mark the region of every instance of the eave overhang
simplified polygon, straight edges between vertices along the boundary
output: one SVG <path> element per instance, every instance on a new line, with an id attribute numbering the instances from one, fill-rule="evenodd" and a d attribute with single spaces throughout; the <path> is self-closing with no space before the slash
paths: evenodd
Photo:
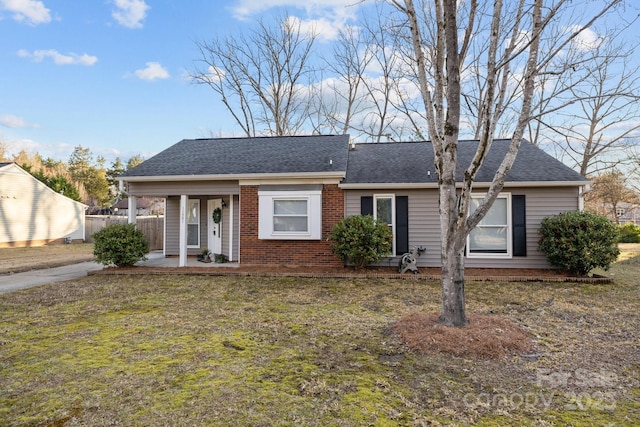
<path id="1" fill-rule="evenodd" d="M 365 190 L 388 189 L 438 189 L 438 183 L 343 183 L 338 186 L 345 190 Z M 506 182 L 503 188 L 524 187 L 579 187 L 589 185 L 592 181 L 524 181 L 522 182 Z M 472 184 L 474 188 L 489 188 L 492 183 L 486 182 L 476 182 Z M 460 188 L 464 185 L 457 182 L 456 187 Z"/>
<path id="2" fill-rule="evenodd" d="M 336 172 L 318 172 L 296 173 L 276 173 L 254 174 L 224 174 L 202 175 L 171 175 L 149 176 L 132 176 L 118 177 L 117 180 L 123 182 L 173 182 L 178 181 L 182 182 L 187 181 L 228 181 L 232 180 L 245 181 L 270 180 L 323 179 L 342 180 L 346 174 L 343 170 Z"/>

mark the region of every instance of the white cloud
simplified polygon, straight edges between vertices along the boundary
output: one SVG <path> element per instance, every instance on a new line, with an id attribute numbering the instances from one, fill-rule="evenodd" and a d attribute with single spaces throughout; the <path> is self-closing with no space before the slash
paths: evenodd
<path id="1" fill-rule="evenodd" d="M 585 51 L 593 50 L 597 48 L 602 45 L 604 39 L 591 29 L 587 28 L 578 34 L 572 43 L 578 50 Z M 573 26 L 568 29 L 572 32 L 577 31 L 581 28 L 578 26 Z"/>
<path id="2" fill-rule="evenodd" d="M 142 21 L 145 19 L 147 11 L 150 7 L 146 4 L 144 0 L 114 0 L 113 2 L 116 8 L 112 13 L 112 16 L 119 24 L 128 28 L 142 28 Z"/>
<path id="3" fill-rule="evenodd" d="M 23 138 L 16 139 L 12 138 L 5 138 L 1 140 L 5 147 L 6 153 L 6 157 L 11 158 L 23 151 L 31 155 L 37 153 L 43 158 L 49 158 L 57 160 L 67 160 L 73 152 L 74 148 L 72 144 L 61 142 L 47 143 L 36 141 L 31 139 Z"/>
<path id="4" fill-rule="evenodd" d="M 158 79 L 166 79 L 170 77 L 168 72 L 160 63 L 156 62 L 146 62 L 146 68 L 137 70 L 134 73 L 135 77 L 144 80 L 152 81 Z"/>
<path id="5" fill-rule="evenodd" d="M 337 39 L 339 32 L 341 26 L 335 24 L 335 22 L 331 22 L 324 18 L 303 20 L 297 17 L 289 17 L 289 21 L 295 28 L 299 26 L 301 33 L 314 34 L 320 38 L 329 41 Z"/>
<path id="6" fill-rule="evenodd" d="M 40 126 L 36 124 L 32 124 L 26 121 L 24 118 L 9 114 L 0 116 L 0 125 L 10 128 L 39 128 Z"/>
<path id="7" fill-rule="evenodd" d="M 236 6 L 231 9 L 237 19 L 245 19 L 250 16 L 258 14 L 270 9 L 279 7 L 291 9 L 305 9 L 308 14 L 316 14 L 320 10 L 337 10 L 349 8 L 355 11 L 359 2 L 351 0 L 309 0 L 302 2 L 299 0 L 240 0 Z"/>
<path id="8" fill-rule="evenodd" d="M 223 69 L 212 65 L 208 67 L 208 73 L 205 77 L 210 83 L 217 84 L 224 80 L 226 76 L 226 74 Z"/>
<path id="9" fill-rule="evenodd" d="M 54 49 L 42 50 L 36 50 L 32 52 L 22 49 L 17 52 L 18 57 L 29 58 L 36 62 L 41 62 L 47 58 L 51 58 L 56 65 L 77 65 L 92 66 L 98 61 L 97 57 L 84 53 L 80 55 L 75 53 L 63 54 Z"/>
<path id="10" fill-rule="evenodd" d="M 244 20 L 273 8 L 284 8 L 284 10 L 304 10 L 303 14 L 299 16 L 292 13 L 291 19 L 295 19 L 300 25 L 300 29 L 304 32 L 316 34 L 322 40 L 330 41 L 335 40 L 340 30 L 346 28 L 349 21 L 355 21 L 358 8 L 369 1 L 360 2 L 351 0 L 308 0 L 304 2 L 297 0 L 240 0 L 236 6 L 231 9 L 235 19 Z"/>
<path id="11" fill-rule="evenodd" d="M 34 25 L 51 22 L 50 10 L 46 7 L 42 1 L 34 0 L 0 0 L 0 7 L 3 9 L 13 13 L 13 19 L 19 22 L 25 22 L 29 24 Z"/>

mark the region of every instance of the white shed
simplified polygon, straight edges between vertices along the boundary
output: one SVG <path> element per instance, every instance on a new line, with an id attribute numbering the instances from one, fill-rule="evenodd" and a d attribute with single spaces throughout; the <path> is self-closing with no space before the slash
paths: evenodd
<path id="1" fill-rule="evenodd" d="M 85 210 L 87 206 L 55 192 L 16 164 L 12 163 L 0 163 L 0 247 L 21 246 L 37 246 L 55 242 L 84 241 L 85 227 Z"/>

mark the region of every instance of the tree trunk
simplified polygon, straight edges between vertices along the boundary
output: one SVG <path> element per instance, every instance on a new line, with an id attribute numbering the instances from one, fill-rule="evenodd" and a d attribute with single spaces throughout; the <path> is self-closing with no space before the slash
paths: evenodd
<path id="1" fill-rule="evenodd" d="M 455 326 L 460 327 L 465 326 L 469 323 L 466 316 L 465 307 L 464 278 L 464 262 L 463 251 L 452 252 L 442 259 L 441 275 L 442 297 L 442 310 L 439 319 L 439 323 L 449 326 Z"/>

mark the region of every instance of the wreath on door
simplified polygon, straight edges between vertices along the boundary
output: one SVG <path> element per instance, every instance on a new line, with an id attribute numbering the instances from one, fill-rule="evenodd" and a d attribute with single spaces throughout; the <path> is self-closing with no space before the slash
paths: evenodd
<path id="1" fill-rule="evenodd" d="M 222 216 L 222 211 L 220 207 L 214 209 L 212 216 L 213 221 L 215 224 L 219 224 L 221 222 Z"/>

